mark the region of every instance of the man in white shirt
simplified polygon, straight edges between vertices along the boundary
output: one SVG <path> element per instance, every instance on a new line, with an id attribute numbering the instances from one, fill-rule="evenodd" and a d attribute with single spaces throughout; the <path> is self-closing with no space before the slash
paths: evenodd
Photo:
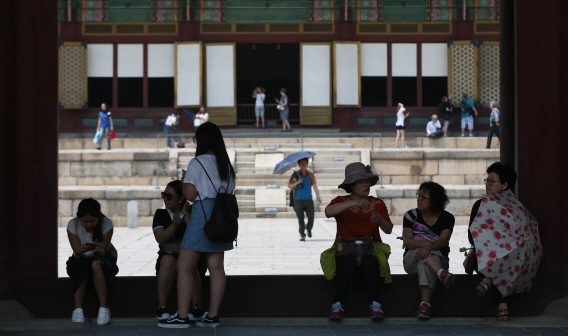
<path id="1" fill-rule="evenodd" d="M 431 119 L 428 123 L 426 127 L 427 135 L 429 137 L 435 139 L 442 137 L 443 133 L 443 131 L 441 127 L 441 123 L 438 120 L 438 118 L 436 114 L 431 115 Z"/>
<path id="2" fill-rule="evenodd" d="M 166 148 L 169 149 L 171 148 L 170 144 L 171 138 L 171 129 L 176 127 L 173 127 L 178 124 L 177 118 L 175 114 L 172 114 L 167 117 L 163 129 L 164 129 L 167 135 L 166 144 Z"/>

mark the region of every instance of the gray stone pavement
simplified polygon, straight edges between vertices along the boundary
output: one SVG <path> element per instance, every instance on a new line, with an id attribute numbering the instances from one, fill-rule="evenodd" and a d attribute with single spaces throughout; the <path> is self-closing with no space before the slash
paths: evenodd
<path id="1" fill-rule="evenodd" d="M 332 219 L 315 219 L 312 239 L 308 238 L 305 243 L 299 241 L 298 225 L 296 218 L 275 218 L 273 219 L 239 219 L 239 231 L 238 246 L 225 254 L 225 267 L 227 275 L 263 275 L 322 274 L 319 261 L 321 252 L 330 247 L 333 243 L 336 231 L 336 222 Z M 141 227 L 134 229 L 116 227 L 112 241 L 119 253 L 118 264 L 120 271 L 118 276 L 155 276 L 155 265 L 158 247 L 153 235 L 151 227 Z M 465 256 L 458 251 L 460 247 L 467 246 L 467 225 L 456 225 L 451 239 L 450 270 L 456 274 L 464 274 L 462 263 Z M 391 235 L 382 234 L 383 241 L 391 246 L 390 266 L 392 274 L 405 274 L 402 264 L 402 241 L 395 238 L 402 235 L 402 225 L 395 225 L 399 222 L 393 218 L 395 226 Z M 58 228 L 59 240 L 58 269 L 60 277 L 66 277 L 66 261 L 72 252 L 67 237 L 66 228 Z"/>
<path id="2" fill-rule="evenodd" d="M 153 335 L 203 335 L 266 336 L 303 335 L 310 336 L 331 335 L 343 336 L 376 335 L 521 335 L 568 335 L 568 319 L 548 317 L 514 318 L 508 323 L 497 323 L 494 319 L 472 318 L 439 318 L 424 322 L 419 321 L 414 318 L 389 318 L 381 322 L 371 322 L 367 319 L 349 319 L 336 323 L 323 318 L 221 318 L 221 328 L 202 328 L 193 326 L 188 329 L 161 329 L 156 326 L 156 321 L 152 319 L 113 319 L 108 326 L 97 326 L 93 319 L 87 319 L 87 323 L 73 323 L 69 320 L 56 319 L 46 320 L 36 319 L 23 322 L 0 322 L 0 335 L 108 335 L 132 336 Z"/>

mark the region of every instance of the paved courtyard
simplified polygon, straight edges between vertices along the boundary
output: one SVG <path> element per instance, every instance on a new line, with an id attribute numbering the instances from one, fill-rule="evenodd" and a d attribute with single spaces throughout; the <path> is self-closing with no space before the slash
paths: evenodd
<path id="1" fill-rule="evenodd" d="M 315 219 L 313 237 L 304 243 L 299 241 L 297 220 L 293 218 L 275 219 L 239 219 L 239 231 L 238 246 L 225 254 L 225 267 L 227 275 L 263 275 L 322 274 L 319 261 L 321 252 L 330 247 L 333 243 L 336 231 L 336 222 L 331 219 Z M 158 247 L 150 227 L 141 227 L 134 229 L 116 227 L 112 241 L 118 251 L 119 276 L 155 276 L 155 265 Z M 467 246 L 467 225 L 456 225 L 451 239 L 450 270 L 457 274 L 464 273 L 462 264 L 464 257 L 459 251 L 460 247 Z M 382 234 L 383 241 L 391 246 L 390 267 L 393 274 L 405 274 L 402 264 L 402 241 L 397 239 L 402 234 L 402 225 L 395 225 L 391 235 Z M 65 228 L 59 228 L 59 277 L 66 277 L 66 260 L 72 254 Z"/>

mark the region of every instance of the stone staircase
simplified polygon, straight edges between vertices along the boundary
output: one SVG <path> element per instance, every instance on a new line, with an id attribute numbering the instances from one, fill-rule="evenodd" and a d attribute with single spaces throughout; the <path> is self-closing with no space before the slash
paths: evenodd
<path id="1" fill-rule="evenodd" d="M 438 143 L 426 138 L 407 139 L 408 143 L 414 143 L 415 147 L 408 149 L 387 148 L 370 150 L 370 138 L 321 137 L 317 138 L 304 138 L 303 149 L 313 151 L 317 154 L 309 163 L 309 170 L 315 172 L 323 206 L 316 208 L 316 217 L 324 217 L 323 208 L 337 196 L 345 193 L 336 187 L 343 181 L 345 164 L 357 161 L 370 164 L 378 175 L 382 170 L 384 189 L 377 185 L 370 193 L 383 199 L 393 217 L 402 216 L 405 211 L 415 206 L 414 194 L 419 183 L 430 180 L 443 184 L 453 198 L 451 204 L 454 215 L 467 217 L 474 201 L 484 190 L 482 184 L 486 167 L 499 158 L 498 150 L 491 150 L 455 148 L 458 143 L 465 144 L 469 147 L 483 146 L 484 138 L 444 138 Z M 155 148 L 155 139 L 149 139 L 149 148 L 113 148 L 110 152 L 85 149 L 61 149 L 59 155 L 59 205 L 60 225 L 65 225 L 76 210 L 77 204 L 82 198 L 93 197 L 100 200 L 107 215 L 111 217 L 117 226 L 126 226 L 126 208 L 129 201 L 138 201 L 139 225 L 151 225 L 154 210 L 163 206 L 159 193 L 170 180 L 179 178 L 181 169 L 186 168 L 189 160 L 195 156 L 194 146 L 170 151 Z M 292 170 L 280 175 L 272 175 L 274 165 L 289 154 L 299 151 L 303 146 L 298 138 L 236 138 L 233 151 L 233 139 L 227 139 L 228 151 L 237 173 L 237 187 L 235 191 L 239 205 L 242 218 L 296 218 L 293 209 L 287 206 L 289 202 L 287 183 Z M 78 145 L 80 139 L 61 139 L 59 148 L 66 148 Z M 394 139 L 382 139 L 382 145 L 387 144 Z M 280 189 L 272 189 L 278 184 Z"/>

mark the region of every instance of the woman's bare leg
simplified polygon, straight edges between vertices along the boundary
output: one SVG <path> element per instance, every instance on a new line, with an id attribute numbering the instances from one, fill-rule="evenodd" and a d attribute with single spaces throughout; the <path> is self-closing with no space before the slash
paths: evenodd
<path id="1" fill-rule="evenodd" d="M 405 130 L 403 129 L 400 130 L 401 134 L 401 143 L 404 148 L 405 145 Z"/>
<path id="2" fill-rule="evenodd" d="M 87 279 L 86 276 L 77 290 L 74 295 L 74 299 L 75 305 L 74 309 L 81 308 L 82 308 L 82 303 L 84 296 L 85 291 L 86 287 Z"/>
<path id="3" fill-rule="evenodd" d="M 201 278 L 199 273 L 196 267 L 192 270 L 193 283 L 192 304 L 192 305 L 196 305 L 199 307 L 197 308 L 202 308 L 202 295 Z"/>
<path id="4" fill-rule="evenodd" d="M 431 255 L 425 262 L 428 267 L 433 271 L 437 273 L 437 272 L 443 268 L 441 264 L 441 259 L 439 256 Z"/>
<path id="5" fill-rule="evenodd" d="M 395 141 L 397 149 L 399 147 L 399 143 L 400 131 L 401 130 L 397 129 L 396 141 Z"/>
<path id="6" fill-rule="evenodd" d="M 445 119 L 443 128 L 444 136 L 447 137 L 447 132 L 449 125 L 450 121 L 448 120 L 446 120 Z"/>
<path id="7" fill-rule="evenodd" d="M 94 286 L 96 290 L 100 303 L 100 307 L 108 308 L 107 299 L 107 288 L 103 270 L 100 263 L 96 260 L 92 261 L 93 280 Z"/>
<path id="8" fill-rule="evenodd" d="M 157 277 L 157 287 L 159 303 L 159 307 L 163 306 L 167 306 L 167 302 L 176 274 L 176 266 L 177 258 L 171 255 L 166 255 L 161 258 L 159 271 Z"/>
<path id="9" fill-rule="evenodd" d="M 194 282 L 192 274 L 192 270 L 196 268 L 197 261 L 201 253 L 196 251 L 188 250 L 182 248 L 179 254 L 176 267 L 178 276 L 177 280 L 178 302 L 178 317 L 184 319 L 188 317 L 190 306 L 190 302 L 192 298 L 194 286 Z"/>
<path id="10" fill-rule="evenodd" d="M 432 296 L 435 290 L 426 285 L 422 285 L 424 286 L 420 286 L 421 292 L 422 302 L 430 303 L 431 301 Z"/>
<path id="11" fill-rule="evenodd" d="M 210 274 L 210 285 L 211 289 L 210 298 L 210 304 L 209 311 L 208 315 L 212 317 L 218 316 L 218 311 L 224 294 L 226 283 L 226 277 L 224 269 L 224 252 L 214 252 L 210 253 L 206 253 L 205 255 L 207 262 L 208 267 Z"/>

